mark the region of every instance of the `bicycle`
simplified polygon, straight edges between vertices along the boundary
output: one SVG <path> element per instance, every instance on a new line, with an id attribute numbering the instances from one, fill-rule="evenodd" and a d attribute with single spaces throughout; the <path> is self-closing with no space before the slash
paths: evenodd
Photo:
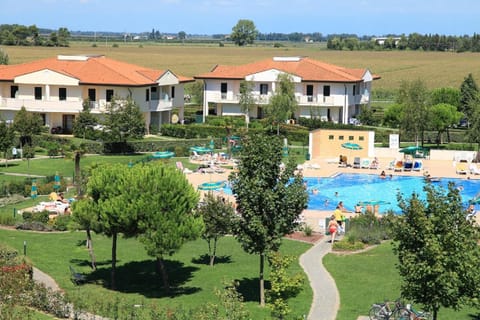
<path id="1" fill-rule="evenodd" d="M 369 320 L 397 320 L 396 316 L 399 314 L 399 310 L 406 308 L 399 299 L 398 299 L 393 302 L 391 301 L 386 301 L 382 303 L 373 303 L 369 311 Z"/>
<path id="2" fill-rule="evenodd" d="M 395 311 L 394 319 L 399 320 L 430 320 L 432 319 L 432 315 L 428 312 L 420 311 L 414 309 L 411 304 L 407 304 L 406 306 L 399 309 Z"/>

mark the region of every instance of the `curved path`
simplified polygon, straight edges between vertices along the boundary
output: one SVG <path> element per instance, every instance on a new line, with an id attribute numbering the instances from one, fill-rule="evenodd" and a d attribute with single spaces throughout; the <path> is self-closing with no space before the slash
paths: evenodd
<path id="1" fill-rule="evenodd" d="M 335 320 L 340 301 L 339 294 L 334 280 L 322 264 L 322 260 L 325 255 L 331 251 L 332 244 L 328 241 L 330 237 L 323 237 L 310 249 L 300 257 L 300 263 L 308 277 L 313 291 L 313 302 L 307 319 L 312 320 Z"/>

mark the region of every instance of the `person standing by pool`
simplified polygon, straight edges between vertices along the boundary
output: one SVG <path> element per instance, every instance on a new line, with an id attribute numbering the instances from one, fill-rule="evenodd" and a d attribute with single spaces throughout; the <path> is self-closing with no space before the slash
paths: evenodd
<path id="1" fill-rule="evenodd" d="M 343 215 L 340 204 L 338 204 L 334 212 L 333 216 L 337 224 L 337 230 L 339 234 L 343 232 L 343 220 L 342 215 Z"/>
<path id="2" fill-rule="evenodd" d="M 333 244 L 335 240 L 335 237 L 337 233 L 339 227 L 334 215 L 333 214 L 330 218 L 330 220 L 328 226 L 328 230 L 331 236 L 331 238 L 330 242 Z"/>

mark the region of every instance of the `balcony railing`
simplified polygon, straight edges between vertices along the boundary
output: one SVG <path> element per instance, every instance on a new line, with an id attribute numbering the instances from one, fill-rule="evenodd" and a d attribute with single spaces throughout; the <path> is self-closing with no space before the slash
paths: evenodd
<path id="1" fill-rule="evenodd" d="M 28 111 L 37 112 L 79 112 L 83 110 L 82 101 L 50 101 L 30 99 L 1 98 L 0 101 L 0 108 L 3 109 L 16 110 L 20 110 L 24 106 Z"/>
<path id="2" fill-rule="evenodd" d="M 166 99 L 158 100 L 150 100 L 149 107 L 150 111 L 162 111 L 171 110 L 171 109 L 173 105 L 171 97 Z"/>

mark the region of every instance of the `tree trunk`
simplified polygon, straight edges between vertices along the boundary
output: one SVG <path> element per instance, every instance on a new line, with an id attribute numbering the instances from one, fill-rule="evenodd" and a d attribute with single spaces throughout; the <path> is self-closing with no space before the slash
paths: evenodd
<path id="1" fill-rule="evenodd" d="M 117 234 L 115 231 L 112 236 L 112 261 L 111 268 L 112 266 L 111 273 L 111 289 L 115 290 L 116 288 L 115 281 L 116 261 L 116 254 L 117 238 Z"/>
<path id="2" fill-rule="evenodd" d="M 166 294 L 168 295 L 170 291 L 169 288 L 169 283 L 168 274 L 167 274 L 163 259 L 159 257 L 157 257 L 157 271 L 162 277 L 164 289 Z"/>
<path id="3" fill-rule="evenodd" d="M 87 246 L 91 260 L 91 265 L 93 270 L 96 270 L 96 259 L 94 253 L 90 227 L 86 229 L 87 239 Z"/>
<path id="4" fill-rule="evenodd" d="M 74 154 L 74 158 L 75 176 L 74 183 L 77 190 L 77 195 L 79 196 L 83 195 L 82 194 L 80 183 L 80 160 L 81 156 L 80 152 L 76 151 Z"/>
<path id="5" fill-rule="evenodd" d="M 215 237 L 214 240 L 213 248 L 213 252 L 210 256 L 210 266 L 213 267 L 215 258 L 216 256 L 217 239 L 217 237 Z"/>
<path id="6" fill-rule="evenodd" d="M 260 256 L 260 271 L 259 275 L 260 289 L 260 306 L 263 307 L 265 306 L 265 301 L 264 282 L 264 267 L 265 257 L 265 253 L 261 253 Z"/>
<path id="7" fill-rule="evenodd" d="M 4 154 L 5 164 L 5 168 L 9 167 L 8 166 L 7 153 L 5 150 Z"/>

